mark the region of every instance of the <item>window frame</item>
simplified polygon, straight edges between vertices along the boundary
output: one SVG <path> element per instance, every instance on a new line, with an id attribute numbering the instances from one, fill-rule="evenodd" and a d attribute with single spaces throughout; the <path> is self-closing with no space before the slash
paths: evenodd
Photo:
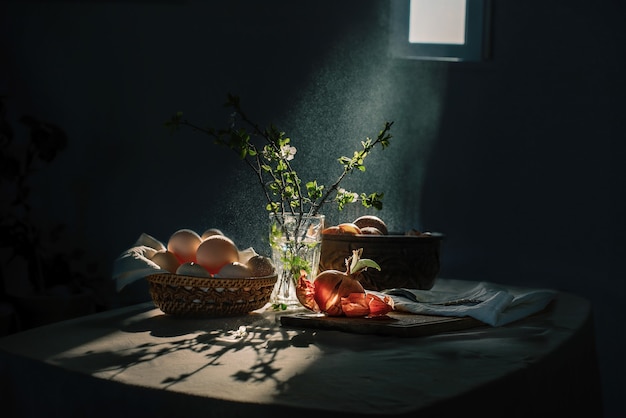
<path id="1" fill-rule="evenodd" d="M 390 15 L 390 48 L 392 57 L 396 58 L 438 61 L 483 61 L 488 59 L 490 55 L 489 46 L 489 40 L 491 5 L 491 0 L 466 0 L 465 44 L 427 43 L 409 43 L 410 0 L 392 0 Z"/>

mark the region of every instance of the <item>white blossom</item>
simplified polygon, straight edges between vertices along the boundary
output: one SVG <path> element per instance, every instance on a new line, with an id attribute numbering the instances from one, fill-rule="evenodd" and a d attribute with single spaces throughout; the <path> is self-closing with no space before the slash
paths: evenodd
<path id="1" fill-rule="evenodd" d="M 295 147 L 287 145 L 283 145 L 285 146 L 282 146 L 280 151 L 281 153 L 281 157 L 285 158 L 288 162 L 289 161 L 293 160 L 297 150 Z"/>
<path id="2" fill-rule="evenodd" d="M 246 326 L 243 326 L 243 325 L 239 327 L 238 330 L 234 331 L 234 336 L 237 337 L 241 338 L 245 336 L 247 334 L 247 330 Z"/>
<path id="3" fill-rule="evenodd" d="M 353 201 L 357 201 L 359 196 L 358 193 L 352 192 L 350 192 L 342 188 L 338 188 L 338 195 L 341 196 L 352 196 L 353 200 Z"/>

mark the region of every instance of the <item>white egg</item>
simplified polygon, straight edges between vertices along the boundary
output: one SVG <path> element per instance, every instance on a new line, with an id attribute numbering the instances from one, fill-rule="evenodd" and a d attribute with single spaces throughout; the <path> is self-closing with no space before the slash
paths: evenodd
<path id="1" fill-rule="evenodd" d="M 252 272 L 248 266 L 239 262 L 233 262 L 223 266 L 219 271 L 214 277 L 217 278 L 248 278 L 252 276 Z"/>
<path id="2" fill-rule="evenodd" d="M 176 274 L 189 276 L 200 277 L 211 277 L 211 275 L 205 268 L 198 264 L 193 262 L 187 262 L 180 265 L 176 270 Z"/>

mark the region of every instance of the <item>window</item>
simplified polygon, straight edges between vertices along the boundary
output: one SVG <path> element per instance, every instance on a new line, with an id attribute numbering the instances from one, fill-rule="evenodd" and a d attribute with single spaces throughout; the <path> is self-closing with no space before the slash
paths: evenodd
<path id="1" fill-rule="evenodd" d="M 488 57 L 488 40 L 490 0 L 392 0 L 390 18 L 390 44 L 392 56 L 400 58 L 427 60 L 454 61 L 481 61 Z"/>

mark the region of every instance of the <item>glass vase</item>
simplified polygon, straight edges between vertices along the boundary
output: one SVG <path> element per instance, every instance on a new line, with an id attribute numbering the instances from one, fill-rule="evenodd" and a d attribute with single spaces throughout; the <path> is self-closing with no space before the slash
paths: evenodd
<path id="1" fill-rule="evenodd" d="M 279 310 L 294 309 L 302 307 L 296 296 L 296 287 L 300 277 L 305 273 L 308 280 L 314 280 L 318 272 L 321 248 L 322 231 L 324 227 L 325 215 L 277 214 L 269 214 L 270 225 L 269 238 L 272 254 L 272 258 L 278 278 L 270 298 L 270 302 L 274 308 Z"/>

